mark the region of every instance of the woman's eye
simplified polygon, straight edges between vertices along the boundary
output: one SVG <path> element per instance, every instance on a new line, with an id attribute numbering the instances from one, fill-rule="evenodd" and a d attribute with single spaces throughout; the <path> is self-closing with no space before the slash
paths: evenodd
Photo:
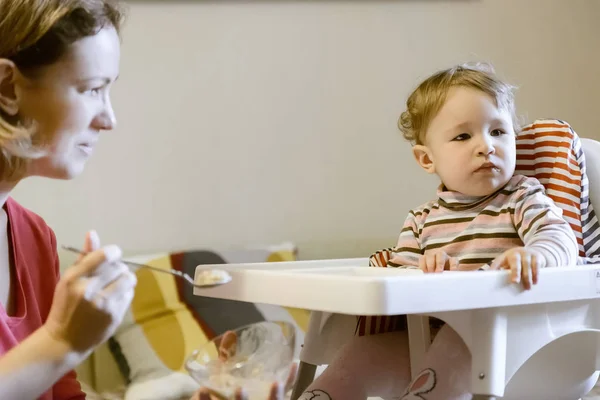
<path id="1" fill-rule="evenodd" d="M 90 95 L 95 96 L 99 95 L 103 89 L 103 87 L 95 87 L 97 88 L 87 89 L 85 92 Z"/>

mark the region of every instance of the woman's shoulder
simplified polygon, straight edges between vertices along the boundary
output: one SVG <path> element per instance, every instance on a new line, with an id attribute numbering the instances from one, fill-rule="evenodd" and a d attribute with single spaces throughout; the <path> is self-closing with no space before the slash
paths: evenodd
<path id="1" fill-rule="evenodd" d="M 55 236 L 52 230 L 41 216 L 25 207 L 12 198 L 8 197 L 6 204 L 12 231 L 14 235 L 19 236 L 20 241 L 34 242 L 38 245 L 43 243 L 47 243 L 51 246 L 55 246 Z"/>

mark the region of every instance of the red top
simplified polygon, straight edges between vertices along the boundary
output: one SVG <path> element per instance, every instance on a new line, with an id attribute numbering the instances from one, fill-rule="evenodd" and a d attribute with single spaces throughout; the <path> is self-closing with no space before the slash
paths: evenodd
<path id="1" fill-rule="evenodd" d="M 54 233 L 41 217 L 21 206 L 10 197 L 5 204 L 8 220 L 8 232 L 9 254 L 14 266 L 12 286 L 13 302 L 15 311 L 13 316 L 8 316 L 4 307 L 0 303 L 0 355 L 4 354 L 10 349 L 23 340 L 41 326 L 48 316 L 55 288 L 60 276 L 58 255 L 56 249 L 56 239 Z M 75 372 L 71 371 L 57 382 L 52 389 L 43 394 L 39 400 L 84 400 L 85 396 L 76 378 Z"/>

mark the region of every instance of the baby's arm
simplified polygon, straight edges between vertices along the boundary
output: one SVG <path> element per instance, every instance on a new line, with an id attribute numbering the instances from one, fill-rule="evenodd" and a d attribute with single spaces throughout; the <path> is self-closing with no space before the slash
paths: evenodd
<path id="1" fill-rule="evenodd" d="M 392 251 L 392 255 L 387 264 L 388 267 L 405 268 L 418 269 L 422 251 L 420 245 L 417 221 L 417 217 L 413 211 L 411 211 L 406 218 L 396 246 Z"/>
<path id="2" fill-rule="evenodd" d="M 420 231 L 419 226 L 423 226 L 424 220 L 418 221 L 423 218 L 423 213 L 411 211 L 406 219 L 396 246 L 392 251 L 391 259 L 387 263 L 388 267 L 411 269 L 420 269 L 426 273 L 441 272 L 445 270 L 458 268 L 458 259 L 451 257 L 441 249 L 430 251 L 425 255 L 422 249 L 419 234 Z"/>
<path id="3" fill-rule="evenodd" d="M 567 266 L 576 264 L 578 260 L 578 247 L 576 238 L 570 226 L 562 217 L 562 210 L 545 194 L 543 186 L 539 184 L 526 188 L 520 195 L 516 202 L 514 218 L 515 225 L 526 249 L 531 249 L 542 255 L 544 259 L 542 265 L 544 267 Z"/>
<path id="4" fill-rule="evenodd" d="M 524 245 L 506 251 L 492 262 L 491 269 L 509 269 L 511 272 L 509 276 L 511 282 L 516 283 L 522 282 L 524 289 L 530 289 L 532 284 L 537 284 L 539 269 L 547 267 L 568 266 L 576 264 L 578 260 L 578 247 L 576 238 L 570 226 L 562 217 L 562 209 L 555 205 L 551 198 L 546 196 L 542 184 L 537 183 L 523 186 L 515 195 L 513 222 Z"/>

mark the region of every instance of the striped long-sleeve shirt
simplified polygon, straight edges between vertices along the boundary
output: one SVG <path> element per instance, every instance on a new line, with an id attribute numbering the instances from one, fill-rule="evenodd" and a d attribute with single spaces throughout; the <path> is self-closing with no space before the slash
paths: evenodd
<path id="1" fill-rule="evenodd" d="M 482 269 L 486 269 L 493 260 L 511 248 L 523 246 L 541 251 L 547 261 L 547 266 L 562 266 L 573 265 L 578 262 L 578 247 L 575 236 L 570 226 L 562 217 L 562 211 L 545 193 L 544 188 L 537 179 L 515 174 L 502 189 L 487 197 L 475 197 L 438 189 L 438 199 L 427 203 L 411 211 L 406 219 L 396 247 L 388 263 L 388 267 L 418 268 L 420 257 L 434 251 L 441 250 L 459 259 L 459 269 L 464 271 Z"/>

